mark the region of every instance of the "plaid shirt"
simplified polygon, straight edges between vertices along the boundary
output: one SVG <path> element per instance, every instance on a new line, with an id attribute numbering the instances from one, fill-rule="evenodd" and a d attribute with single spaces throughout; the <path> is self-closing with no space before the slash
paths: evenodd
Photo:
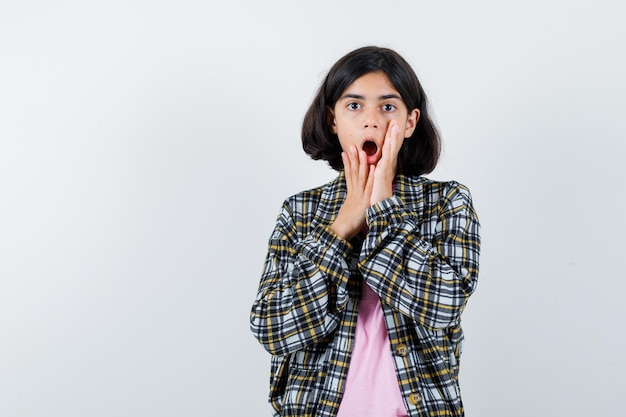
<path id="1" fill-rule="evenodd" d="M 294 195 L 284 202 L 271 237 L 257 296 L 253 304 L 250 317 L 252 333 L 271 355 L 270 400 L 277 416 L 335 416 L 340 405 L 354 339 L 362 279 L 380 296 L 400 388 L 409 416 L 460 416 L 464 414 L 458 383 L 459 362 L 464 338 L 459 319 L 469 297 L 476 288 L 480 247 L 479 224 L 468 189 L 457 182 L 436 182 L 422 177 L 397 175 L 393 196 L 367 209 L 366 219 L 369 230 L 348 242 L 331 233 L 328 227 L 334 220 L 346 197 L 345 177 L 343 171 L 336 179 L 323 186 Z"/>

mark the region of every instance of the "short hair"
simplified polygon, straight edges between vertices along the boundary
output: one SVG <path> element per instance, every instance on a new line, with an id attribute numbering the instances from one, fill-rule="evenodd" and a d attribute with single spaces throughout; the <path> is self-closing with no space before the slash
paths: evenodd
<path id="1" fill-rule="evenodd" d="M 305 153 L 315 160 L 325 160 L 335 170 L 340 171 L 344 168 L 341 156 L 342 149 L 337 135 L 332 133 L 328 121 L 327 107 L 333 108 L 345 89 L 358 78 L 369 73 L 381 71 L 385 73 L 392 85 L 396 88 L 408 110 L 419 109 L 420 116 L 412 136 L 404 141 L 398 156 L 398 171 L 410 175 L 420 175 L 432 172 L 436 166 L 441 152 L 441 140 L 437 129 L 429 116 L 427 97 L 413 69 L 403 57 L 391 49 L 372 46 L 365 46 L 352 51 L 338 60 L 330 70 L 305 115 L 302 127 L 302 145 Z"/>

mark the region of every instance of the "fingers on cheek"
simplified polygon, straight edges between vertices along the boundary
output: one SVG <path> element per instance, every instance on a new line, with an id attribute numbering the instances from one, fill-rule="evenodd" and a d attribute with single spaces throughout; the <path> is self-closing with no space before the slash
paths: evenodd
<path id="1" fill-rule="evenodd" d="M 342 158 L 345 170 L 348 171 L 351 169 L 351 163 L 349 155 L 347 153 L 343 152 L 342 154 Z"/>
<path id="2" fill-rule="evenodd" d="M 365 151 L 361 150 L 359 153 L 360 158 L 360 162 L 362 165 L 366 165 L 367 163 L 367 155 Z"/>
<path id="3" fill-rule="evenodd" d="M 400 139 L 400 129 L 398 125 L 396 124 L 395 123 L 392 129 L 392 132 L 393 136 L 399 139 Z"/>
<path id="4" fill-rule="evenodd" d="M 388 129 L 387 134 L 385 138 L 385 143 L 400 140 L 400 130 L 398 126 L 394 122 Z"/>
<path id="5" fill-rule="evenodd" d="M 356 150 L 354 148 L 350 154 L 350 163 L 356 166 L 358 166 L 358 154 Z"/>

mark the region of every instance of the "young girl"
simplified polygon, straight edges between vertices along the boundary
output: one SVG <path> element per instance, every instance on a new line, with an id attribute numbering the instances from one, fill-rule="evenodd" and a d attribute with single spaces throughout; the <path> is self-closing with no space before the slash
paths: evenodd
<path id="1" fill-rule="evenodd" d="M 328 184 L 292 196 L 284 202 L 271 237 L 257 295 L 251 310 L 251 331 L 271 355 L 270 401 L 277 416 L 395 417 L 400 416 L 460 416 L 464 414 L 458 385 L 459 361 L 463 338 L 460 321 L 465 304 L 476 287 L 480 243 L 479 224 L 468 189 L 457 182 L 437 182 L 420 176 L 434 170 L 440 153 L 440 138 L 428 114 L 426 96 L 411 66 L 393 50 L 371 46 L 360 48 L 345 55 L 331 69 L 306 114 L 302 131 L 303 149 L 312 158 L 326 160 L 340 175 Z"/>

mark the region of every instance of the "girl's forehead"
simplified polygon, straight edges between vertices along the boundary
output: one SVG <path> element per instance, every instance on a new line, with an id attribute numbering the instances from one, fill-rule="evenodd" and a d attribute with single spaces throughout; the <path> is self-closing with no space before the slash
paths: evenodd
<path id="1" fill-rule="evenodd" d="M 342 94 L 349 93 L 353 90 L 383 90 L 397 93 L 397 90 L 383 71 L 378 71 L 374 72 L 370 72 L 362 75 L 357 78 L 346 88 Z"/>

